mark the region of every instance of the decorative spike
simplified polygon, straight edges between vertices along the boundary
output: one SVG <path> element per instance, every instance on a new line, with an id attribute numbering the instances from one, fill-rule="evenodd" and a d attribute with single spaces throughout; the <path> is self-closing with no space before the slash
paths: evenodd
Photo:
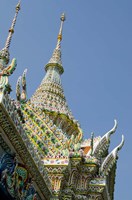
<path id="1" fill-rule="evenodd" d="M 21 81 L 22 79 L 22 88 L 21 101 L 24 102 L 25 102 L 27 98 L 27 94 L 26 83 L 26 79 L 27 69 L 25 69 L 23 73 L 22 77 Z"/>
<path id="2" fill-rule="evenodd" d="M 45 68 L 46 70 L 47 71 L 49 67 L 49 66 L 54 65 L 56 64 L 58 67 L 58 71 L 59 69 L 60 74 L 62 74 L 64 70 L 62 66 L 61 55 L 61 42 L 62 38 L 63 24 L 66 18 L 65 19 L 65 15 L 64 13 L 62 14 L 60 20 L 61 18 L 61 23 L 59 33 L 57 39 L 57 43 L 56 48 L 55 48 L 51 58 Z"/>
<path id="3" fill-rule="evenodd" d="M 17 100 L 21 102 L 25 102 L 27 98 L 26 83 L 26 77 L 27 69 L 25 69 L 22 76 L 19 77 L 17 82 L 16 89 L 16 94 Z M 22 86 L 22 93 L 21 90 L 21 84 Z"/>
<path id="4" fill-rule="evenodd" d="M 13 33 L 14 33 L 14 30 L 17 18 L 20 8 L 20 2 L 21 2 L 20 0 L 16 7 L 16 12 L 13 20 L 11 26 L 9 30 L 9 34 L 6 41 L 5 45 L 5 49 L 8 50 L 9 50 L 10 45 Z"/>
<path id="5" fill-rule="evenodd" d="M 25 91 L 26 89 L 26 79 L 27 69 L 25 69 L 22 76 L 22 86 Z"/>
<path id="6" fill-rule="evenodd" d="M 12 35 L 13 35 L 16 22 L 18 14 L 19 13 L 21 0 L 20 0 L 17 5 L 16 8 L 16 10 L 15 15 L 10 28 L 9 31 L 9 33 L 6 41 L 5 46 L 0 52 L 0 58 L 4 59 L 5 63 L 8 64 L 10 55 L 9 52 L 9 48 L 11 43 Z"/>
<path id="7" fill-rule="evenodd" d="M 18 101 L 22 100 L 21 99 L 21 78 L 23 77 L 20 76 L 17 81 L 16 88 L 16 96 Z"/>
<path id="8" fill-rule="evenodd" d="M 61 20 L 60 30 L 59 31 L 58 37 L 57 40 L 58 38 L 57 42 L 56 49 L 60 49 L 61 45 L 62 35 L 63 28 L 63 24 L 66 19 L 65 15 L 63 12 L 60 18 Z"/>

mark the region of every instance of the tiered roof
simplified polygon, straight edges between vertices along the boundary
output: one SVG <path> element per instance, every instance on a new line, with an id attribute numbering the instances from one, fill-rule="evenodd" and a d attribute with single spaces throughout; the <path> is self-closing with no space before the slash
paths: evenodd
<path id="1" fill-rule="evenodd" d="M 89 199 L 113 199 L 114 185 L 116 165 L 118 152 L 124 144 L 124 137 L 122 137 L 122 141 L 120 145 L 115 148 L 111 153 L 109 153 L 110 137 L 116 130 L 117 126 L 117 122 L 116 120 L 113 128 L 105 134 L 96 138 L 92 135 L 90 139 L 83 140 L 83 133 L 78 122 L 74 118 L 68 106 L 65 98 L 61 81 L 61 75 L 64 71 L 61 58 L 61 45 L 63 25 L 66 16 L 63 13 L 61 17 L 61 24 L 58 36 L 56 47 L 51 58 L 46 66 L 45 65 L 46 74 L 39 87 L 30 99 L 27 99 L 26 94 L 26 70 L 21 77 L 19 77 L 16 88 L 17 100 L 11 100 L 9 94 L 11 90 L 8 81 L 8 76 L 12 73 L 16 66 L 16 60 L 14 59 L 11 65 L 7 67 L 9 60 L 9 45 L 13 34 L 17 16 L 20 9 L 20 1 L 16 8 L 16 12 L 7 41 L 4 50 L 0 51 L 0 90 L 0 126 L 3 132 L 2 139 L 9 144 L 9 149 L 18 153 L 19 160 L 23 163 L 30 174 L 33 177 L 34 185 L 39 194 L 40 199 Z"/>

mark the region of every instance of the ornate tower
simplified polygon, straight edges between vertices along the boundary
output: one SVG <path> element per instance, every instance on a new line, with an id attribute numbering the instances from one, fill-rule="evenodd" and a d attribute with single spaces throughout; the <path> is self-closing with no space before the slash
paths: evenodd
<path id="1" fill-rule="evenodd" d="M 41 84 L 35 93 L 30 100 L 31 100 L 31 104 L 32 104 L 36 107 L 43 108 L 53 112 L 59 113 L 65 115 L 70 118 L 72 119 L 73 118 L 71 113 L 69 109 L 64 95 L 63 88 L 61 82 L 61 75 L 64 71 L 62 64 L 61 55 L 61 44 L 62 36 L 63 24 L 65 20 L 65 16 L 64 13 L 63 13 L 60 19 L 61 19 L 61 24 L 57 40 L 57 44 L 52 56 L 48 63 L 45 65 L 46 75 L 42 81 Z"/>
<path id="2" fill-rule="evenodd" d="M 9 48 L 15 25 L 18 13 L 20 9 L 20 1 L 16 8 L 16 12 L 5 46 L 0 52 L 0 194 L 2 199 L 33 200 L 77 200 L 81 199 L 94 200 L 113 200 L 116 167 L 118 152 L 122 148 L 124 141 L 124 136 L 122 136 L 122 142 L 109 154 L 109 148 L 111 135 L 116 131 L 117 125 L 117 121 L 114 122 L 114 127 L 103 136 L 96 137 L 92 134 L 91 138 L 83 140 L 83 132 L 77 120 L 75 120 L 67 104 L 61 81 L 61 75 L 64 71 L 61 58 L 61 48 L 62 34 L 65 17 L 64 13 L 61 16 L 61 23 L 57 40 L 57 44 L 49 61 L 45 66 L 46 74 L 40 85 L 31 98 L 27 100 L 26 89 L 26 69 L 22 76 L 18 79 L 16 87 L 16 100 L 12 100 L 10 97 L 11 88 L 8 82 L 8 77 L 15 70 L 17 60 L 13 59 L 12 64 L 8 66 L 9 58 Z"/>

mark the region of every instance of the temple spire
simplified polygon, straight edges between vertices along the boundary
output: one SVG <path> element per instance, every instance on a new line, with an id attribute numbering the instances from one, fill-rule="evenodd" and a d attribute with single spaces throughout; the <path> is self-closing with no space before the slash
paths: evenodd
<path id="1" fill-rule="evenodd" d="M 54 66 L 55 64 L 58 65 L 58 68 L 61 74 L 62 74 L 64 70 L 62 66 L 61 55 L 61 43 L 62 39 L 63 25 L 66 18 L 65 19 L 65 14 L 63 13 L 60 18 L 61 22 L 59 33 L 57 39 L 57 43 L 56 47 L 53 52 L 52 56 L 48 63 L 45 67 L 46 71 L 48 70 L 49 66 L 53 65 Z"/>
<path id="2" fill-rule="evenodd" d="M 65 19 L 65 14 L 63 13 L 60 18 L 61 20 L 60 30 L 58 35 L 57 42 L 56 49 L 60 49 L 61 45 L 62 35 L 63 28 L 63 24 L 66 18 Z"/>
<path id="3" fill-rule="evenodd" d="M 10 57 L 9 50 L 11 42 L 11 40 L 13 35 L 16 22 L 18 14 L 19 13 L 21 0 L 19 0 L 18 4 L 16 6 L 16 10 L 15 15 L 12 22 L 11 27 L 10 27 L 8 36 L 6 41 L 5 46 L 0 52 L 0 59 L 3 59 L 6 65 L 7 64 L 8 64 L 10 58 L 8 57 Z"/>
<path id="4" fill-rule="evenodd" d="M 64 12 L 61 16 L 61 22 L 59 31 L 57 39 L 57 43 L 51 58 L 46 66 L 45 65 L 46 74 L 42 81 L 40 85 L 33 95 L 30 100 L 31 103 L 40 108 L 50 111 L 63 114 L 73 119 L 73 117 L 71 111 L 70 111 L 67 103 L 66 100 L 61 82 L 61 74 L 62 74 L 64 70 L 62 65 L 61 56 L 61 46 L 62 36 L 63 26 L 65 19 L 65 17 Z"/>

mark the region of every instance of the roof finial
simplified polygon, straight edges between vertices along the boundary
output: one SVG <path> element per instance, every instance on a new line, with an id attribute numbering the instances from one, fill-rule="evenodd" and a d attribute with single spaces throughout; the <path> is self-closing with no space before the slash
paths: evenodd
<path id="1" fill-rule="evenodd" d="M 60 70 L 60 74 L 62 74 L 64 70 L 62 66 L 61 55 L 61 42 L 62 38 L 63 24 L 66 18 L 65 19 L 65 14 L 63 13 L 60 18 L 61 19 L 61 23 L 59 33 L 57 39 L 57 43 L 56 48 L 55 48 L 51 58 L 45 68 L 47 72 L 48 67 L 52 65 L 55 65 L 55 63 L 58 67 L 59 72 Z"/>
<path id="2" fill-rule="evenodd" d="M 123 147 L 124 143 L 124 135 L 122 135 L 122 140 L 120 144 L 109 154 L 108 155 L 104 160 L 101 166 L 100 170 L 103 175 L 107 176 L 110 172 L 116 162 L 118 158 L 118 154 L 119 150 Z"/>
<path id="3" fill-rule="evenodd" d="M 20 0 L 16 6 L 16 12 L 13 20 L 11 26 L 9 30 L 9 34 L 6 41 L 5 45 L 5 49 L 8 49 L 9 50 L 10 45 L 13 33 L 14 33 L 14 29 L 16 22 L 17 18 L 20 8 L 20 4 L 21 0 Z"/>
<path id="4" fill-rule="evenodd" d="M 60 18 L 61 20 L 60 30 L 59 31 L 58 37 L 57 40 L 58 38 L 57 42 L 56 49 L 60 49 L 60 45 L 62 38 L 63 24 L 66 19 L 65 15 L 63 12 Z"/>
<path id="5" fill-rule="evenodd" d="M 14 33 L 14 29 L 16 22 L 18 14 L 19 13 L 21 0 L 19 0 L 18 4 L 16 6 L 16 10 L 15 15 L 10 28 L 9 31 L 9 33 L 6 41 L 5 46 L 0 52 L 0 58 L 3 58 L 4 59 L 6 64 L 8 64 L 9 60 L 9 49 L 13 33 Z"/>

